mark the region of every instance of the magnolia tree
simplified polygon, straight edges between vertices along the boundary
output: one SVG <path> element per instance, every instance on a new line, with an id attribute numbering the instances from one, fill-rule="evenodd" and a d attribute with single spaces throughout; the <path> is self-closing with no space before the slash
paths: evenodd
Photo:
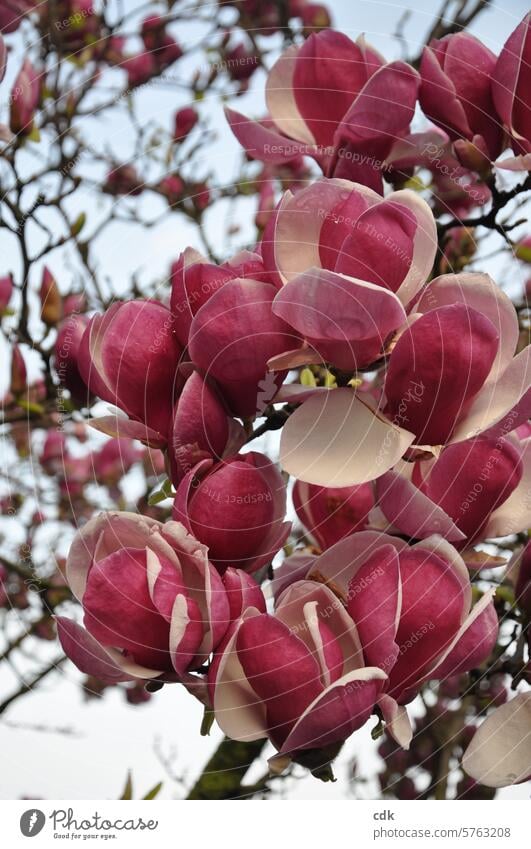
<path id="1" fill-rule="evenodd" d="M 466 30 L 486 4 L 446 4 L 417 55 L 391 62 L 366 41 L 336 30 L 327 7 L 302 0 L 233 0 L 229 2 L 93 3 L 89 0 L 8 0 L 0 8 L 2 99 L 0 302 L 4 360 L 0 615 L 3 663 L 15 682 L 0 704 L 3 713 L 68 658 L 82 673 L 87 696 L 118 687 L 132 706 L 154 698 L 162 686 L 183 688 L 204 706 L 203 735 L 216 723 L 226 736 L 189 793 L 189 798 L 240 798 L 264 794 L 301 768 L 327 782 L 345 740 L 368 722 L 379 745 L 381 794 L 399 798 L 486 798 L 531 776 L 531 548 L 526 545 L 531 518 L 531 411 L 528 299 L 518 280 L 531 256 L 525 205 L 531 186 L 530 15 L 517 25 L 498 56 Z M 176 259 L 163 280 L 132 275 L 125 292 L 114 289 L 100 254 L 100 238 L 120 228 L 122 249 L 164 217 L 171 220 Z M 229 183 L 212 167 L 219 138 L 207 102 L 231 100 L 223 119 L 242 149 L 240 176 Z M 169 128 L 140 118 L 136 95 L 147 87 L 182 93 Z M 238 96 L 264 87 L 268 114 L 244 115 L 234 107 Z M 245 783 L 246 771 L 265 754 L 269 766 L 259 782 Z M 220 241 L 228 208 L 245 220 L 246 232 L 233 225 Z M 501 256 L 506 264 L 503 282 L 489 276 Z M 113 143 L 116 132 L 131 143 L 121 156 Z"/>

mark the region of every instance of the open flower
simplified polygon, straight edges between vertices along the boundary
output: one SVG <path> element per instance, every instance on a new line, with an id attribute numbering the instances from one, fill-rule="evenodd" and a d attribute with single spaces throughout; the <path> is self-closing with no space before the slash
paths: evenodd
<path id="1" fill-rule="evenodd" d="M 295 580 L 277 598 L 274 614 L 262 613 L 251 607 L 233 624 L 211 667 L 208 681 L 217 721 L 228 736 L 244 741 L 268 736 L 281 754 L 299 758 L 302 751 L 334 746 L 362 726 L 378 705 L 390 732 L 401 745 L 408 747 L 412 733 L 405 705 L 413 699 L 423 683 L 432 679 L 441 680 L 474 668 L 487 658 L 497 638 L 497 619 L 489 592 L 471 609 L 472 590 L 466 566 L 453 547 L 437 536 L 411 547 L 401 540 L 377 532 L 365 531 L 347 537 L 310 563 L 304 580 Z"/>
<path id="2" fill-rule="evenodd" d="M 531 438 L 521 442 L 516 438 L 480 436 L 446 447 L 435 461 L 419 461 L 413 464 L 402 464 L 401 468 L 382 475 L 375 483 L 377 504 L 394 531 L 419 539 L 437 532 L 454 543 L 472 544 L 480 538 L 499 537 L 523 531 L 531 524 L 531 507 L 527 495 L 531 481 Z"/>
<path id="3" fill-rule="evenodd" d="M 298 391 L 298 399 L 308 398 L 290 417 L 283 430 L 281 445 L 281 463 L 288 472 L 305 481 L 328 486 L 343 486 L 367 482 L 386 472 L 407 452 L 410 459 L 418 456 L 410 448 L 437 456 L 443 446 L 471 439 L 483 433 L 495 438 L 511 432 L 528 419 L 531 411 L 531 368 L 529 348 L 514 356 L 518 338 L 518 323 L 513 304 L 486 274 L 443 275 L 428 285 L 415 305 L 415 314 L 396 341 L 388 359 L 383 390 L 378 404 L 368 393 L 354 393 L 350 388 Z"/>
<path id="4" fill-rule="evenodd" d="M 66 618 L 58 618 L 58 633 L 65 653 L 83 672 L 114 683 L 132 678 L 157 678 L 189 682 L 188 672 L 199 668 L 222 639 L 228 626 L 229 602 L 219 574 L 208 561 L 207 550 L 177 522 L 162 523 L 131 513 L 108 513 L 92 518 L 77 535 L 71 547 L 66 566 L 66 576 L 71 589 L 82 605 L 85 628 Z"/>
<path id="5" fill-rule="evenodd" d="M 275 465 L 264 455 L 256 451 L 231 457 L 216 464 L 206 461 L 188 473 L 178 487 L 172 515 L 208 547 L 210 560 L 222 572 L 230 565 L 252 573 L 271 561 L 287 539 L 292 524 L 284 521 L 286 509 L 286 485 Z"/>
<path id="6" fill-rule="evenodd" d="M 386 344 L 406 320 L 408 309 L 430 275 L 437 244 L 435 223 L 428 205 L 412 191 L 398 191 L 385 200 L 366 187 L 343 180 L 322 179 L 296 193 L 286 192 L 276 214 L 263 249 L 265 267 L 280 289 L 274 300 L 273 311 L 302 335 L 311 348 L 306 359 L 311 362 L 326 361 L 344 370 L 366 368 L 386 354 Z M 272 363 L 282 368 L 284 361 L 282 357 Z M 294 355 L 300 363 L 301 351 Z"/>
<path id="7" fill-rule="evenodd" d="M 411 66 L 401 61 L 384 64 L 384 59 L 360 37 L 355 44 L 344 34 L 329 29 L 313 34 L 300 46 L 292 46 L 282 54 L 269 73 L 266 84 L 266 100 L 273 126 L 249 120 L 235 110 L 227 109 L 226 113 L 232 130 L 249 155 L 257 159 L 275 164 L 288 161 L 301 154 L 312 156 L 321 166 L 325 175 L 350 178 L 380 191 L 382 187 L 381 169 L 395 141 L 407 133 L 414 111 L 420 78 Z"/>

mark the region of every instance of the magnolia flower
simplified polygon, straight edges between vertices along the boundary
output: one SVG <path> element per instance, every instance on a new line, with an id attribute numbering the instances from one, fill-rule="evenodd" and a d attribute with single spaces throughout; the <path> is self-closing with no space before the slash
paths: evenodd
<path id="1" fill-rule="evenodd" d="M 181 522 L 198 539 L 208 547 L 210 561 L 222 572 L 230 565 L 251 572 L 270 562 L 285 542 L 292 524 L 284 521 L 286 509 L 286 485 L 275 465 L 264 455 L 256 451 L 231 457 L 217 464 L 206 461 L 190 471 L 183 479 L 177 490 L 172 517 Z"/>
<path id="2" fill-rule="evenodd" d="M 497 61 L 492 78 L 492 95 L 497 112 L 512 138 L 512 144 L 515 156 L 496 163 L 498 167 L 516 171 L 527 170 L 531 167 L 531 112 L 530 91 L 528 82 L 529 70 L 529 55 L 531 47 L 531 13 L 528 13 L 507 40 Z"/>
<path id="3" fill-rule="evenodd" d="M 113 683 L 134 678 L 162 678 L 192 683 L 194 678 L 188 672 L 199 669 L 223 638 L 228 625 L 229 602 L 219 574 L 208 561 L 207 550 L 177 522 L 162 523 L 131 513 L 107 513 L 93 518 L 78 533 L 71 547 L 66 566 L 66 576 L 72 591 L 82 605 L 85 628 L 63 617 L 57 619 L 59 638 L 67 656 L 85 673 Z"/>
<path id="4" fill-rule="evenodd" d="M 285 51 L 269 73 L 266 84 L 266 102 L 274 126 L 252 121 L 232 109 L 225 110 L 232 130 L 251 157 L 272 163 L 286 162 L 301 154 L 312 156 L 318 162 L 326 176 L 347 177 L 368 185 L 378 191 L 382 190 L 381 170 L 394 142 L 407 134 L 414 112 L 420 78 L 411 66 L 401 61 L 385 64 L 383 58 L 360 37 L 355 44 L 344 34 L 329 29 L 313 34 L 300 46 L 293 45 Z"/>
<path id="5" fill-rule="evenodd" d="M 305 359 L 310 362 L 326 361 L 344 370 L 366 368 L 386 354 L 386 343 L 406 321 L 411 305 L 428 278 L 437 248 L 435 221 L 427 204 L 412 191 L 397 191 L 385 200 L 368 188 L 348 181 L 322 179 L 296 193 L 286 192 L 275 216 L 263 246 L 264 266 L 280 289 L 273 302 L 273 311 L 303 336 L 310 348 Z M 279 357 L 272 365 L 292 365 L 290 358 Z M 294 354 L 296 362 L 300 362 L 304 352 Z"/>
<path id="6" fill-rule="evenodd" d="M 196 109 L 192 107 L 185 107 L 178 110 L 175 115 L 174 122 L 174 141 L 181 141 L 185 139 L 196 125 L 199 119 L 199 116 Z"/>
<path id="7" fill-rule="evenodd" d="M 246 418 L 253 418 L 264 410 L 274 397 L 285 376 L 285 372 L 280 371 L 276 375 L 268 374 L 267 364 L 270 359 L 283 351 L 294 347 L 299 341 L 298 335 L 283 320 L 273 313 L 272 306 L 276 291 L 274 285 L 253 279 L 236 278 L 229 280 L 219 287 L 198 310 L 191 323 L 188 344 L 190 357 L 196 366 L 218 385 L 231 412 L 235 415 Z"/>
<path id="8" fill-rule="evenodd" d="M 81 341 L 77 357 L 78 368 L 85 383 L 94 394 L 126 413 L 129 419 L 106 416 L 93 421 L 92 425 L 112 436 L 127 436 L 140 439 L 157 448 L 166 444 L 173 413 L 174 398 L 178 390 L 178 368 L 181 350 L 174 333 L 174 320 L 169 310 L 160 303 L 152 300 L 134 300 L 129 302 L 113 304 L 105 313 L 94 316 L 90 321 Z"/>
<path id="9" fill-rule="evenodd" d="M 466 566 L 454 548 L 437 536 L 411 547 L 399 539 L 368 530 L 346 537 L 318 558 L 313 558 L 302 581 L 300 575 L 277 596 L 274 613 L 268 614 L 250 606 L 232 626 L 209 671 L 209 687 L 217 721 L 228 736 L 241 741 L 269 737 L 281 755 L 299 758 L 302 751 L 335 746 L 364 724 L 378 706 L 394 739 L 407 748 L 412 733 L 405 705 L 414 698 L 422 684 L 431 679 L 442 680 L 473 668 L 486 660 L 496 641 L 497 619 L 489 592 L 471 609 L 472 590 Z"/>
<path id="10" fill-rule="evenodd" d="M 420 68 L 422 82 L 419 91 L 419 102 L 426 116 L 449 134 L 452 140 L 463 139 L 473 142 L 479 153 L 493 160 L 501 152 L 503 139 L 502 127 L 495 114 L 491 93 L 491 77 L 496 64 L 496 56 L 474 36 L 466 32 L 460 32 L 431 41 L 423 51 Z"/>
<path id="11" fill-rule="evenodd" d="M 517 317 L 512 303 L 486 274 L 443 275 L 428 285 L 415 305 L 415 312 L 391 350 L 379 402 L 365 392 L 355 393 L 351 388 L 292 390 L 289 398 L 305 401 L 290 417 L 283 429 L 281 445 L 281 463 L 288 472 L 305 481 L 328 486 L 345 486 L 373 480 L 388 470 L 407 452 L 411 459 L 413 450 L 438 456 L 442 446 L 471 439 L 483 433 L 494 438 L 509 433 L 529 418 L 531 408 L 529 347 L 514 357 L 519 334 Z"/>
<path id="12" fill-rule="evenodd" d="M 521 442 L 515 436 L 494 438 L 486 435 L 448 446 L 435 461 L 422 461 L 402 465 L 400 469 L 387 472 L 375 482 L 377 504 L 392 530 L 419 539 L 437 532 L 454 543 L 472 544 L 481 538 L 499 537 L 523 531 L 531 525 L 531 508 L 527 495 L 531 482 L 531 438 Z"/>
<path id="13" fill-rule="evenodd" d="M 14 83 L 10 103 L 10 127 L 13 134 L 28 135 L 32 132 L 35 113 L 40 97 L 40 78 L 30 61 L 26 59 Z"/>
<path id="14" fill-rule="evenodd" d="M 168 455 L 172 480 L 176 487 L 186 474 L 202 461 L 211 459 L 220 460 L 235 453 L 245 442 L 245 433 L 243 427 L 234 419 L 229 416 L 216 388 L 203 379 L 200 373 L 193 371 L 187 379 L 175 405 L 168 442 Z"/>

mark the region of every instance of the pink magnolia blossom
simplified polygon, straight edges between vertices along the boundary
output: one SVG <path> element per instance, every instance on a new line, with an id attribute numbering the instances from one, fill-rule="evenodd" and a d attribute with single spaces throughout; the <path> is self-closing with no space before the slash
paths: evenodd
<path id="1" fill-rule="evenodd" d="M 237 277 L 219 286 L 196 312 L 190 325 L 188 347 L 190 358 L 198 368 L 218 385 L 231 412 L 239 417 L 252 418 L 262 412 L 273 399 L 285 376 L 286 371 L 280 371 L 275 375 L 268 373 L 267 363 L 273 357 L 301 343 L 298 334 L 271 310 L 276 291 L 274 286 L 259 280 Z M 216 269 L 213 280 L 220 281 L 220 270 Z M 234 272 L 221 269 L 222 274 Z"/>
<path id="2" fill-rule="evenodd" d="M 369 523 L 369 514 L 374 505 L 374 497 L 372 484 L 368 483 L 357 486 L 343 488 L 321 487 L 296 480 L 293 490 L 293 502 L 298 518 L 315 539 L 322 550 L 329 548 L 345 536 L 365 529 Z"/>
<path id="3" fill-rule="evenodd" d="M 36 109 L 40 99 L 40 78 L 30 61 L 26 59 L 14 83 L 10 104 L 10 127 L 12 132 L 16 134 L 29 135 L 32 130 Z"/>
<path id="4" fill-rule="evenodd" d="M 264 264 L 272 279 L 281 287 L 273 302 L 273 311 L 302 335 L 313 350 L 308 362 L 326 361 L 344 370 L 365 369 L 384 355 L 387 343 L 407 319 L 407 312 L 430 274 L 437 247 L 435 222 L 428 206 L 417 194 L 408 190 L 396 192 L 386 200 L 364 186 L 337 179 L 322 179 L 294 194 L 286 192 L 265 237 L 263 248 Z"/>
<path id="5" fill-rule="evenodd" d="M 287 539 L 292 524 L 285 521 L 286 503 L 286 485 L 275 465 L 265 456 L 257 451 L 231 457 L 217 464 L 207 461 L 189 472 L 178 487 L 173 510 L 173 518 L 179 521 L 208 548 L 210 561 L 222 572 L 230 565 L 252 573 L 271 561 Z"/>
<path id="6" fill-rule="evenodd" d="M 194 678 L 189 673 L 202 665 L 222 639 L 228 626 L 229 606 L 227 595 L 218 573 L 208 561 L 207 550 L 177 522 L 162 523 L 130 513 L 107 513 L 91 519 L 77 535 L 71 547 L 66 567 L 66 577 L 83 610 L 85 628 L 66 618 L 58 618 L 58 634 L 65 652 L 81 671 L 112 683 L 135 678 L 162 678 L 187 682 Z"/>
<path id="7" fill-rule="evenodd" d="M 48 474 L 53 475 L 60 474 L 64 463 L 64 459 L 67 453 L 66 441 L 66 437 L 64 432 L 60 430 L 48 430 L 40 457 L 40 462 L 42 466 Z"/>
<path id="8" fill-rule="evenodd" d="M 169 310 L 159 302 L 148 300 L 134 300 L 123 303 L 115 303 L 103 314 L 94 316 L 90 321 L 81 341 L 77 359 L 80 374 L 92 393 L 126 413 L 129 418 L 103 417 L 94 422 L 95 426 L 112 436 L 128 436 L 141 439 L 155 447 L 165 446 L 172 418 L 174 398 L 178 391 L 178 366 L 182 350 L 174 334 L 174 320 Z"/>
<path id="9" fill-rule="evenodd" d="M 142 193 L 144 185 L 134 166 L 130 164 L 119 164 L 108 173 L 105 183 L 103 187 L 103 191 L 112 195 L 121 195 L 136 196 Z"/>
<path id="10" fill-rule="evenodd" d="M 531 510 L 525 496 L 531 482 L 531 438 L 522 443 L 516 438 L 481 436 L 448 446 L 435 461 L 421 461 L 414 464 L 403 464 L 402 471 L 391 471 L 381 476 L 375 483 L 377 504 L 392 529 L 418 540 L 437 532 L 454 543 L 471 544 L 486 537 L 499 537 L 523 531 L 531 524 Z"/>
<path id="11" fill-rule="evenodd" d="M 229 415 L 216 388 L 203 379 L 199 372 L 193 372 L 186 380 L 175 406 L 168 441 L 168 454 L 172 481 L 177 486 L 186 474 L 202 461 L 211 459 L 220 460 L 235 453 L 245 442 L 245 433 L 243 427 Z"/>
<path id="12" fill-rule="evenodd" d="M 496 63 L 496 56 L 475 37 L 465 31 L 432 40 L 424 49 L 420 67 L 422 81 L 419 93 L 420 104 L 426 116 L 448 133 L 452 140 L 463 139 L 470 141 L 478 151 L 491 159 L 495 159 L 501 151 L 503 139 L 502 127 L 494 111 L 491 93 L 491 79 Z"/>
<path id="13" fill-rule="evenodd" d="M 418 450 L 438 456 L 441 446 L 470 439 L 484 433 L 495 438 L 509 433 L 529 418 L 531 401 L 531 368 L 529 348 L 514 356 L 519 334 L 517 317 L 512 303 L 486 274 L 443 275 L 430 283 L 415 305 L 415 313 L 397 340 L 389 356 L 382 394 L 378 402 L 365 392 L 354 393 L 350 388 L 291 391 L 291 397 L 305 401 L 290 417 L 283 429 L 281 445 L 281 463 L 288 472 L 307 482 L 330 486 L 346 486 L 375 479 L 395 465 L 406 453 L 410 459 Z"/>
<path id="14" fill-rule="evenodd" d="M 514 170 L 528 170 L 531 166 L 531 97 L 530 90 L 531 40 L 531 13 L 528 13 L 508 38 L 497 61 L 492 80 L 492 95 L 497 112 L 512 138 L 512 144 L 515 156 L 498 162 L 498 167 Z"/>
<path id="15" fill-rule="evenodd" d="M 443 680 L 478 666 L 488 657 L 496 641 L 498 623 L 490 591 L 471 609 L 472 590 L 466 566 L 454 548 L 437 536 L 411 547 L 398 539 L 369 530 L 348 536 L 310 563 L 306 576 L 288 585 L 277 599 L 273 615 L 249 607 L 232 626 L 209 671 L 209 686 L 217 721 L 226 735 L 242 741 L 269 737 L 281 755 L 299 758 L 304 751 L 338 745 L 365 723 L 378 706 L 392 736 L 403 746 L 408 747 L 412 732 L 405 705 L 413 699 L 423 683 L 429 680 Z"/>
<path id="16" fill-rule="evenodd" d="M 124 59 L 120 63 L 120 67 L 126 71 L 128 79 L 128 85 L 132 88 L 142 85 L 149 81 L 157 72 L 157 68 L 152 54 L 148 52 L 143 52 L 138 54 L 129 56 Z"/>
<path id="17" fill-rule="evenodd" d="M 159 183 L 158 188 L 161 194 L 165 196 L 170 206 L 173 207 L 180 203 L 185 195 L 185 185 L 181 177 L 177 174 L 172 174 L 164 177 Z"/>
<path id="18" fill-rule="evenodd" d="M 251 157 L 273 163 L 285 162 L 301 154 L 312 156 L 321 165 L 324 175 L 349 178 L 370 186 L 377 191 L 382 191 L 381 171 L 394 143 L 408 132 L 414 111 L 420 79 L 412 67 L 401 61 L 385 64 L 383 58 L 360 37 L 355 44 L 344 34 L 331 30 L 325 30 L 312 35 L 300 46 L 292 46 L 283 54 L 270 71 L 266 85 L 266 102 L 274 127 L 251 121 L 232 109 L 225 110 L 233 133 Z"/>
<path id="19" fill-rule="evenodd" d="M 183 348 L 188 345 L 191 324 L 194 317 L 201 307 L 228 281 L 243 277 L 258 280 L 266 280 L 267 276 L 261 256 L 253 252 L 243 252 L 217 267 L 195 249 L 186 248 L 172 265 L 171 272 L 171 280 L 172 288 L 170 305 L 176 320 L 176 334 Z"/>
<path id="20" fill-rule="evenodd" d="M 174 122 L 174 139 L 177 141 L 182 141 L 189 135 L 199 120 L 199 116 L 196 109 L 192 107 L 184 107 L 176 112 Z"/>

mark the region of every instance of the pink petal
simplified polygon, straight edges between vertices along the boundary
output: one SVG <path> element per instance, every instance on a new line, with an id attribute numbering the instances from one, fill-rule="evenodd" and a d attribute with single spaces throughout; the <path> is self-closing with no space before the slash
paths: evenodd
<path id="1" fill-rule="evenodd" d="M 265 599 L 259 586 L 253 578 L 242 570 L 229 567 L 221 578 L 226 591 L 230 610 L 230 619 L 233 620 L 239 619 L 248 607 L 252 607 L 256 609 L 261 613 L 266 613 Z"/>
<path id="2" fill-rule="evenodd" d="M 354 731 L 363 726 L 372 713 L 386 677 L 380 669 L 367 667 L 349 673 L 328 687 L 322 695 L 318 696 L 300 717 L 282 746 L 281 753 L 294 752 L 305 749 L 320 748 L 348 738 Z"/>
<path id="3" fill-rule="evenodd" d="M 296 346 L 300 338 L 289 326 L 271 313 L 271 305 L 276 292 L 275 288 L 269 284 L 253 280 L 235 279 L 224 285 L 203 305 L 194 318 L 190 332 L 189 349 L 192 360 L 207 376 L 216 380 L 233 413 L 239 416 L 252 417 L 263 410 L 259 407 L 271 402 L 283 378 L 282 372 L 276 377 L 267 372 L 267 361 L 272 357 Z"/>
<path id="4" fill-rule="evenodd" d="M 73 593 L 81 602 L 85 588 L 88 572 L 95 557 L 105 557 L 115 551 L 128 546 L 135 548 L 144 548 L 151 530 L 160 524 L 151 518 L 124 511 L 118 512 L 101 513 L 89 520 L 76 534 L 70 548 L 66 565 L 66 576 Z"/>
<path id="5" fill-rule="evenodd" d="M 492 598 L 494 591 L 485 594 L 474 607 L 469 615 L 462 625 L 452 643 L 446 650 L 442 658 L 429 672 L 430 677 L 441 680 L 467 672 L 481 665 L 490 655 L 497 641 L 499 625 L 498 619 Z"/>
<path id="6" fill-rule="evenodd" d="M 347 535 L 364 528 L 368 523 L 368 515 L 374 504 L 372 485 L 368 483 L 357 486 L 341 488 L 320 487 L 300 481 L 296 481 L 293 490 L 293 499 L 295 510 L 301 522 L 311 533 L 322 549 L 326 549 Z"/>
<path id="7" fill-rule="evenodd" d="M 136 662 L 149 667 L 165 670 L 171 668 L 169 652 L 169 625 L 154 607 L 148 592 L 145 551 L 130 548 L 118 551 L 93 564 L 88 576 L 87 585 L 83 598 L 84 620 L 87 630 L 103 645 L 126 650 Z"/>
<path id="8" fill-rule="evenodd" d="M 415 308 L 418 313 L 426 313 L 443 306 L 459 303 L 465 304 L 481 313 L 490 320 L 500 337 L 499 349 L 488 380 L 495 380 L 501 375 L 514 356 L 519 335 L 518 318 L 512 301 L 486 273 L 466 273 L 442 275 L 431 281 L 422 294 Z"/>
<path id="9" fill-rule="evenodd" d="M 416 434 L 417 444 L 443 445 L 451 435 L 466 404 L 471 401 L 481 388 L 491 369 L 498 347 L 498 335 L 490 320 L 478 312 L 460 303 L 429 312 L 420 318 L 402 334 L 391 355 L 385 383 L 387 402 L 386 413 L 389 418 L 403 424 Z"/>
<path id="10" fill-rule="evenodd" d="M 528 99 L 529 79 L 529 52 L 531 48 L 530 27 L 531 16 L 529 12 L 508 38 L 498 58 L 492 79 L 492 94 L 496 109 L 502 120 L 512 133 L 519 138 L 530 139 L 531 135 L 531 124 L 529 116 L 529 103 Z"/>
<path id="11" fill-rule="evenodd" d="M 253 121 L 236 111 L 225 107 L 225 114 L 233 133 L 248 155 L 255 159 L 274 164 L 279 164 L 289 162 L 297 156 L 307 154 L 311 155 L 314 147 L 305 143 L 296 142 L 257 121 Z"/>
<path id="12" fill-rule="evenodd" d="M 302 713 L 322 691 L 319 669 L 317 662 L 302 641 L 290 631 L 288 627 L 267 613 L 245 620 L 239 629 L 236 641 L 238 657 L 247 679 L 254 691 L 265 704 L 270 738 L 279 748 Z"/>
<path id="13" fill-rule="evenodd" d="M 319 33 L 311 35 L 298 50 L 293 76 L 293 90 L 298 109 L 319 145 L 325 148 L 332 145 L 335 131 L 354 100 L 378 65 L 367 66 L 365 53 L 344 34 L 331 30 L 325 30 Z"/>
<path id="14" fill-rule="evenodd" d="M 151 448 L 165 448 L 167 441 L 166 435 L 153 430 L 142 423 L 127 419 L 121 416 L 113 416 L 109 415 L 91 419 L 87 422 L 91 427 L 109 436 L 119 438 L 137 439 L 143 442 Z"/>
<path id="15" fill-rule="evenodd" d="M 305 122 L 298 108 L 293 89 L 293 76 L 299 50 L 298 46 L 292 45 L 283 53 L 270 70 L 266 82 L 265 98 L 268 110 L 279 130 L 288 137 L 313 145 L 315 140 L 311 131 Z"/>
<path id="16" fill-rule="evenodd" d="M 386 694 L 381 694 L 378 700 L 377 704 L 381 712 L 386 726 L 386 730 L 397 743 L 404 749 L 409 749 L 413 734 L 411 723 L 405 706 L 397 704 L 396 700 Z"/>
<path id="17" fill-rule="evenodd" d="M 305 642 L 311 652 L 315 654 L 315 643 L 311 638 L 308 628 L 306 609 L 308 603 L 314 604 L 319 619 L 327 624 L 329 631 L 329 642 L 335 641 L 341 650 L 343 675 L 364 665 L 363 654 L 356 626 L 346 610 L 342 602 L 327 585 L 314 580 L 299 580 L 288 587 L 277 599 L 275 610 L 276 617 L 289 626 L 291 630 Z M 320 664 L 322 671 L 324 664 Z"/>
<path id="18" fill-rule="evenodd" d="M 217 722 L 224 733 L 233 740 L 250 741 L 267 737 L 268 733 L 265 705 L 253 690 L 246 677 L 236 650 L 236 642 L 241 624 L 249 617 L 261 615 L 256 610 L 248 609 L 241 620 L 235 623 L 219 653 L 215 657 L 208 674 L 209 688 Z"/>
<path id="19" fill-rule="evenodd" d="M 531 440 L 527 439 L 521 447 L 521 458 L 523 470 L 520 482 L 506 500 L 491 513 L 483 532 L 484 538 L 500 537 L 524 531 L 531 526 L 531 501 L 529 497 L 531 490 Z"/>
<path id="20" fill-rule="evenodd" d="M 373 553 L 357 571 L 348 586 L 347 601 L 348 612 L 356 624 L 360 638 L 366 665 L 379 667 L 388 675 L 397 660 L 399 648 L 395 640 L 401 607 L 401 586 L 398 554 L 393 546 L 385 545 Z"/>
<path id="21" fill-rule="evenodd" d="M 399 626 L 395 639 L 400 648 L 398 659 L 390 674 L 390 694 L 400 702 L 404 703 L 404 691 L 414 689 L 425 673 L 451 642 L 461 625 L 465 598 L 460 579 L 450 564 L 432 551 L 415 548 L 400 554 L 400 571 L 402 582 L 402 603 Z"/>
<path id="22" fill-rule="evenodd" d="M 397 472 L 390 471 L 378 478 L 375 484 L 377 503 L 389 523 L 406 535 L 418 539 L 422 539 L 433 534 L 439 534 L 450 541 L 454 542 L 463 540 L 467 537 L 454 523 L 448 514 L 436 503 L 420 491 L 413 483 Z"/>
<path id="23" fill-rule="evenodd" d="M 484 536 L 484 528 L 490 514 L 507 500 L 522 478 L 522 464 L 519 451 L 508 439 L 479 437 L 478 438 L 448 446 L 431 467 L 421 487 L 423 492 L 454 520 L 458 528 L 471 540 Z"/>
<path id="24" fill-rule="evenodd" d="M 419 100 L 422 109 L 426 116 L 447 131 L 454 137 L 472 138 L 472 133 L 463 104 L 457 96 L 455 87 L 451 79 L 444 71 L 438 58 L 438 52 L 434 52 L 431 45 L 424 48 L 421 59 L 420 72 L 422 81 L 419 92 Z"/>
<path id="25" fill-rule="evenodd" d="M 384 158 L 391 148 L 394 141 L 404 135 L 408 130 L 414 113 L 420 79 L 416 71 L 405 62 L 397 61 L 383 66 L 372 75 L 344 117 L 336 135 L 336 145 L 345 140 L 363 145 L 366 149 L 368 143 L 372 148 L 371 153 Z M 389 94 L 393 93 L 391 101 Z"/>
<path id="26" fill-rule="evenodd" d="M 274 313 L 296 329 L 319 353 L 325 360 L 344 370 L 354 370 L 364 367 L 380 357 L 388 336 L 405 321 L 406 316 L 399 299 L 379 286 L 322 269 L 313 268 L 293 279 L 276 294 L 273 306 Z"/>
<path id="27" fill-rule="evenodd" d="M 179 675 L 184 675 L 192 663 L 200 648 L 203 638 L 203 624 L 198 606 L 194 601 L 182 594 L 178 594 L 175 598 L 171 614 L 169 641 L 169 649 L 172 660 L 173 667 Z"/>
<path id="28" fill-rule="evenodd" d="M 115 684 L 129 679 L 120 666 L 116 664 L 108 653 L 94 637 L 84 628 L 73 621 L 63 617 L 56 617 L 58 635 L 61 645 L 65 653 L 80 670 L 88 675 L 93 675 L 105 682 Z"/>
<path id="29" fill-rule="evenodd" d="M 487 383 L 474 399 L 465 416 L 460 421 L 453 434 L 452 441 L 458 441 L 470 438 L 488 429 L 492 436 L 508 433 L 530 418 L 531 408 L 531 349 L 529 345 L 511 361 L 499 379 L 494 383 Z"/>

